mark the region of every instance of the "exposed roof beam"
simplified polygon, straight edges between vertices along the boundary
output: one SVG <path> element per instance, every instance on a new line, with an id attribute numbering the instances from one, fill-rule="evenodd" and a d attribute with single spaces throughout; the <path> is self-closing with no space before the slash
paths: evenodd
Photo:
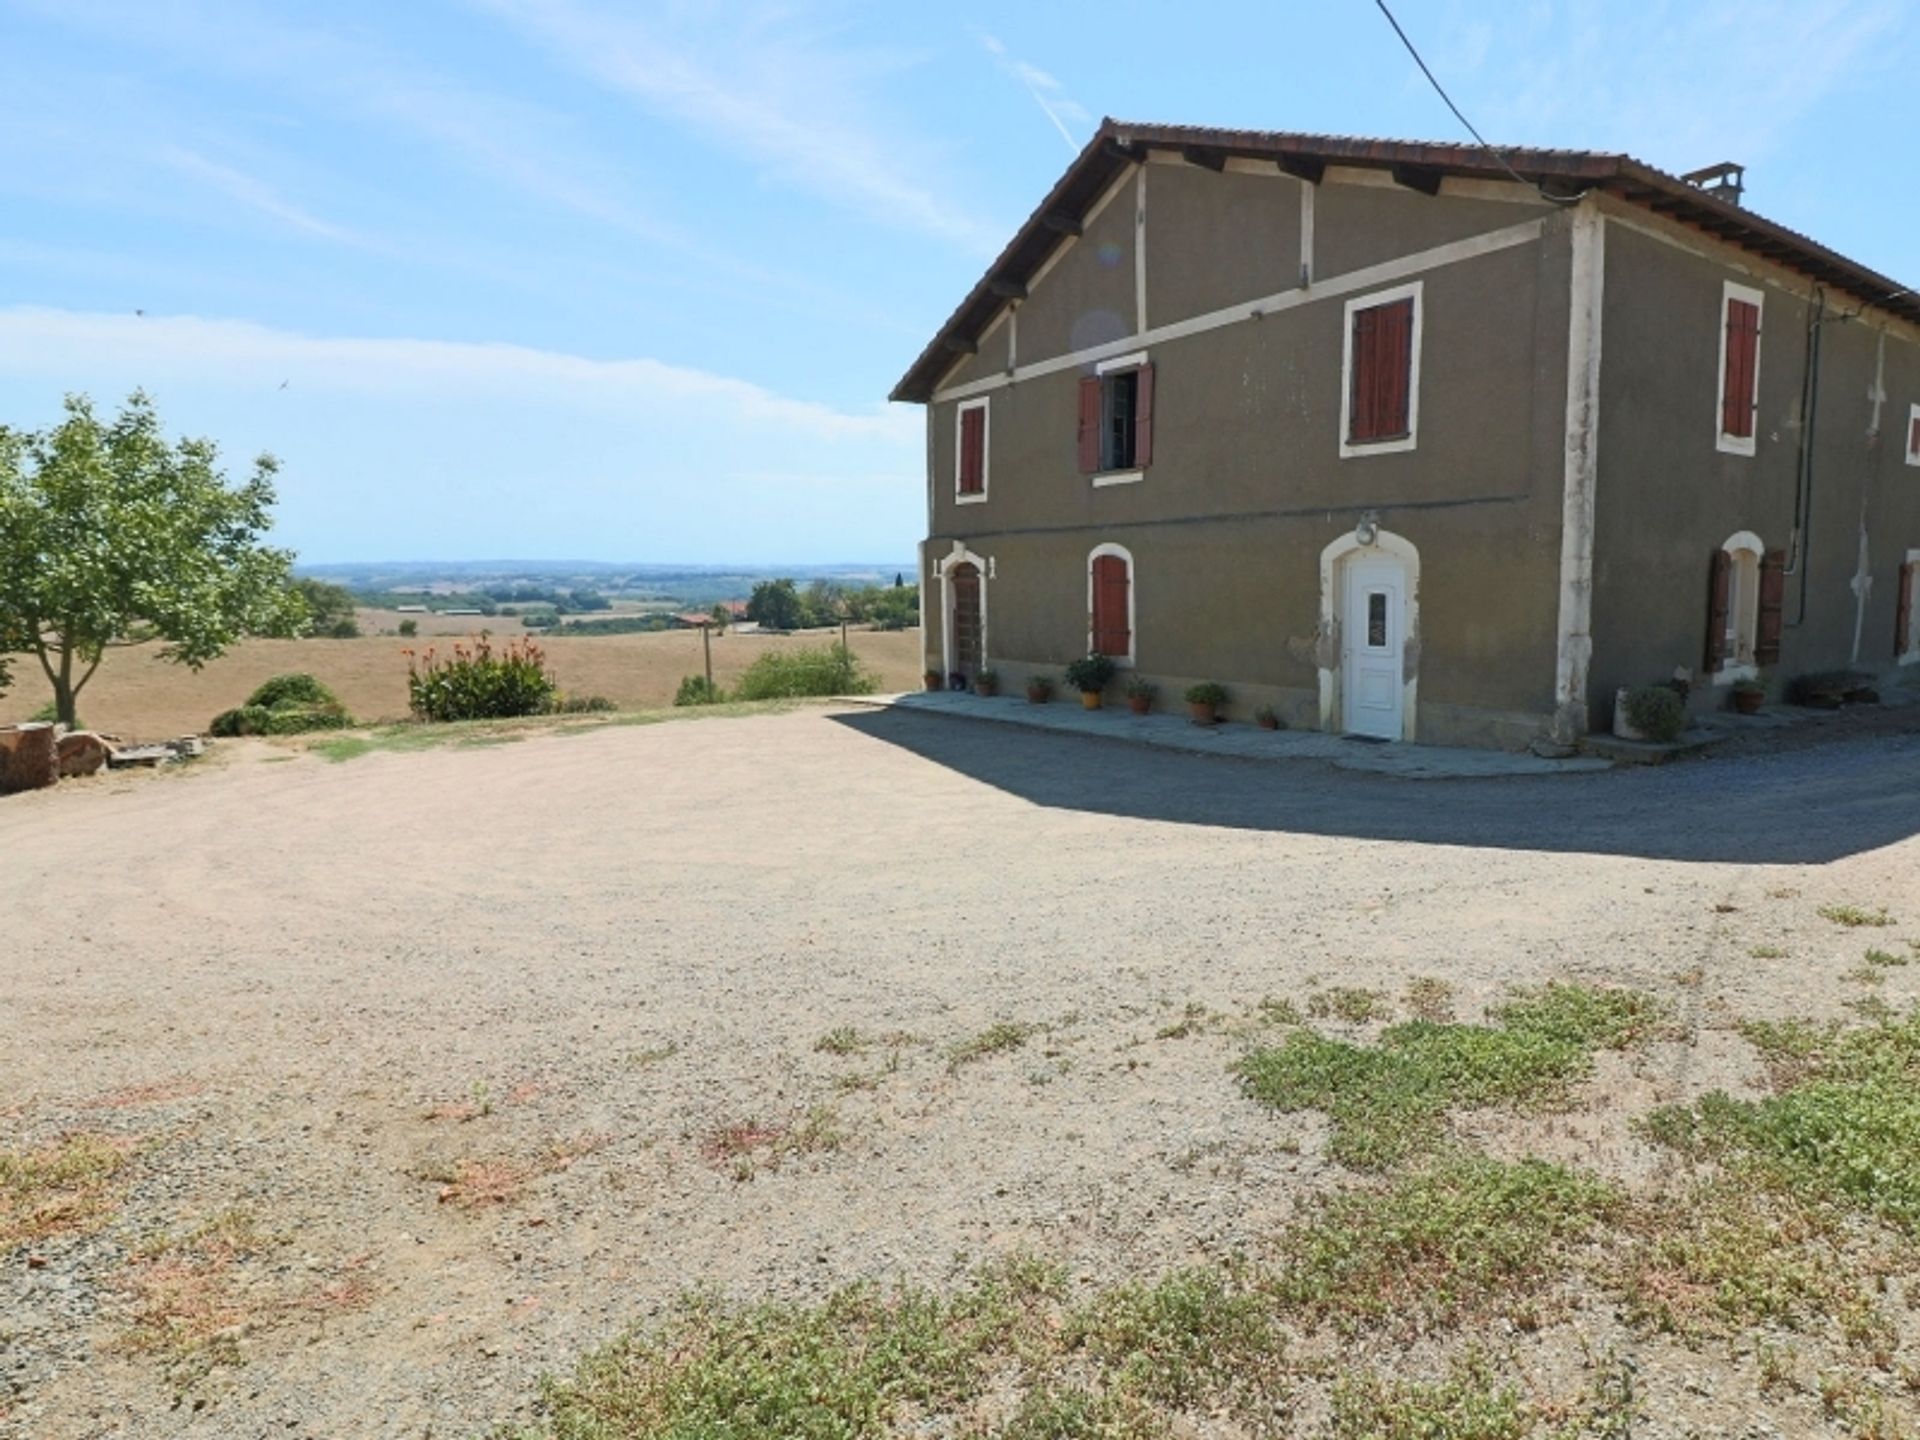
<path id="1" fill-rule="evenodd" d="M 1028 288 L 1025 284 L 1007 279 L 995 279 L 990 282 L 989 289 L 996 297 L 1011 300 L 1023 300 L 1027 298 Z"/>
<path id="2" fill-rule="evenodd" d="M 1181 153 L 1187 163 L 1216 172 L 1224 171 L 1226 160 L 1224 152 L 1210 148 L 1189 146 L 1184 148 Z"/>
<path id="3" fill-rule="evenodd" d="M 1437 196 L 1441 187 L 1442 171 L 1437 168 L 1406 164 L 1392 165 L 1390 172 L 1393 179 L 1399 185 L 1430 196 Z"/>
<path id="4" fill-rule="evenodd" d="M 1317 186 L 1322 181 L 1326 166 L 1324 161 L 1312 157 L 1296 155 L 1281 155 L 1274 158 L 1281 172 Z"/>
<path id="5" fill-rule="evenodd" d="M 1082 226 L 1080 221 L 1074 217 L 1061 212 L 1048 212 L 1041 217 L 1041 223 L 1046 229 L 1062 235 L 1077 237 L 1082 234 Z"/>
<path id="6" fill-rule="evenodd" d="M 979 345 L 973 340 L 957 334 L 946 338 L 944 343 L 947 350 L 958 354 L 967 355 L 977 354 Z"/>

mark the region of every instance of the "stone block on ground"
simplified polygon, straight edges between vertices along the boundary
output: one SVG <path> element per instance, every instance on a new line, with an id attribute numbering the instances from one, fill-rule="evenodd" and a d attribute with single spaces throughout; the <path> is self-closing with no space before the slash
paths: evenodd
<path id="1" fill-rule="evenodd" d="M 0 729 L 0 795 L 44 788 L 57 783 L 60 774 L 57 740 L 54 726 L 43 723 L 30 723 Z"/>
<path id="2" fill-rule="evenodd" d="M 61 736 L 58 742 L 59 773 L 62 778 L 77 778 L 96 774 L 107 765 L 112 749 L 100 735 L 86 731 L 74 731 Z"/>

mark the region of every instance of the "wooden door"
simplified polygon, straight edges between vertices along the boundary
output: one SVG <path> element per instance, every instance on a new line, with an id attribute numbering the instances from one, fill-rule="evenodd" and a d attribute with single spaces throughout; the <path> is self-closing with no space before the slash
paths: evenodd
<path id="1" fill-rule="evenodd" d="M 951 615 L 952 641 L 950 663 L 953 671 L 971 680 L 984 665 L 981 581 L 979 569 L 970 562 L 963 562 L 948 572 L 952 611 Z"/>

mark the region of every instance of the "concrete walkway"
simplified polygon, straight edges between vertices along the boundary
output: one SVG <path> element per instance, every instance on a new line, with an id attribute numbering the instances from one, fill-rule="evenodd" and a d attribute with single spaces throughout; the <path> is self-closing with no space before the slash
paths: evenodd
<path id="1" fill-rule="evenodd" d="M 1345 769 L 1416 779 L 1477 778 L 1558 774 L 1611 769 L 1610 761 L 1589 757 L 1554 760 L 1523 753 L 1401 743 L 1374 743 L 1312 731 L 1268 731 L 1243 723 L 1196 727 L 1183 715 L 1159 713 L 1136 717 L 1122 704 L 1088 712 L 1074 695 L 1039 706 L 1017 696 L 983 697 L 963 692 L 909 692 L 849 698 L 857 703 L 1135 743 L 1156 748 L 1261 761 L 1314 760 Z"/>

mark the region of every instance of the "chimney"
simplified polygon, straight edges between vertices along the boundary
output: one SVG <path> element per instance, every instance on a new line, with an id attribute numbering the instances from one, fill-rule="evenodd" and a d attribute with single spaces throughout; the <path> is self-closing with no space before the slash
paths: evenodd
<path id="1" fill-rule="evenodd" d="M 1683 174 L 1680 178 L 1699 189 L 1736 205 L 1741 204 L 1744 191 L 1744 166 L 1733 162 L 1725 162 Z"/>

